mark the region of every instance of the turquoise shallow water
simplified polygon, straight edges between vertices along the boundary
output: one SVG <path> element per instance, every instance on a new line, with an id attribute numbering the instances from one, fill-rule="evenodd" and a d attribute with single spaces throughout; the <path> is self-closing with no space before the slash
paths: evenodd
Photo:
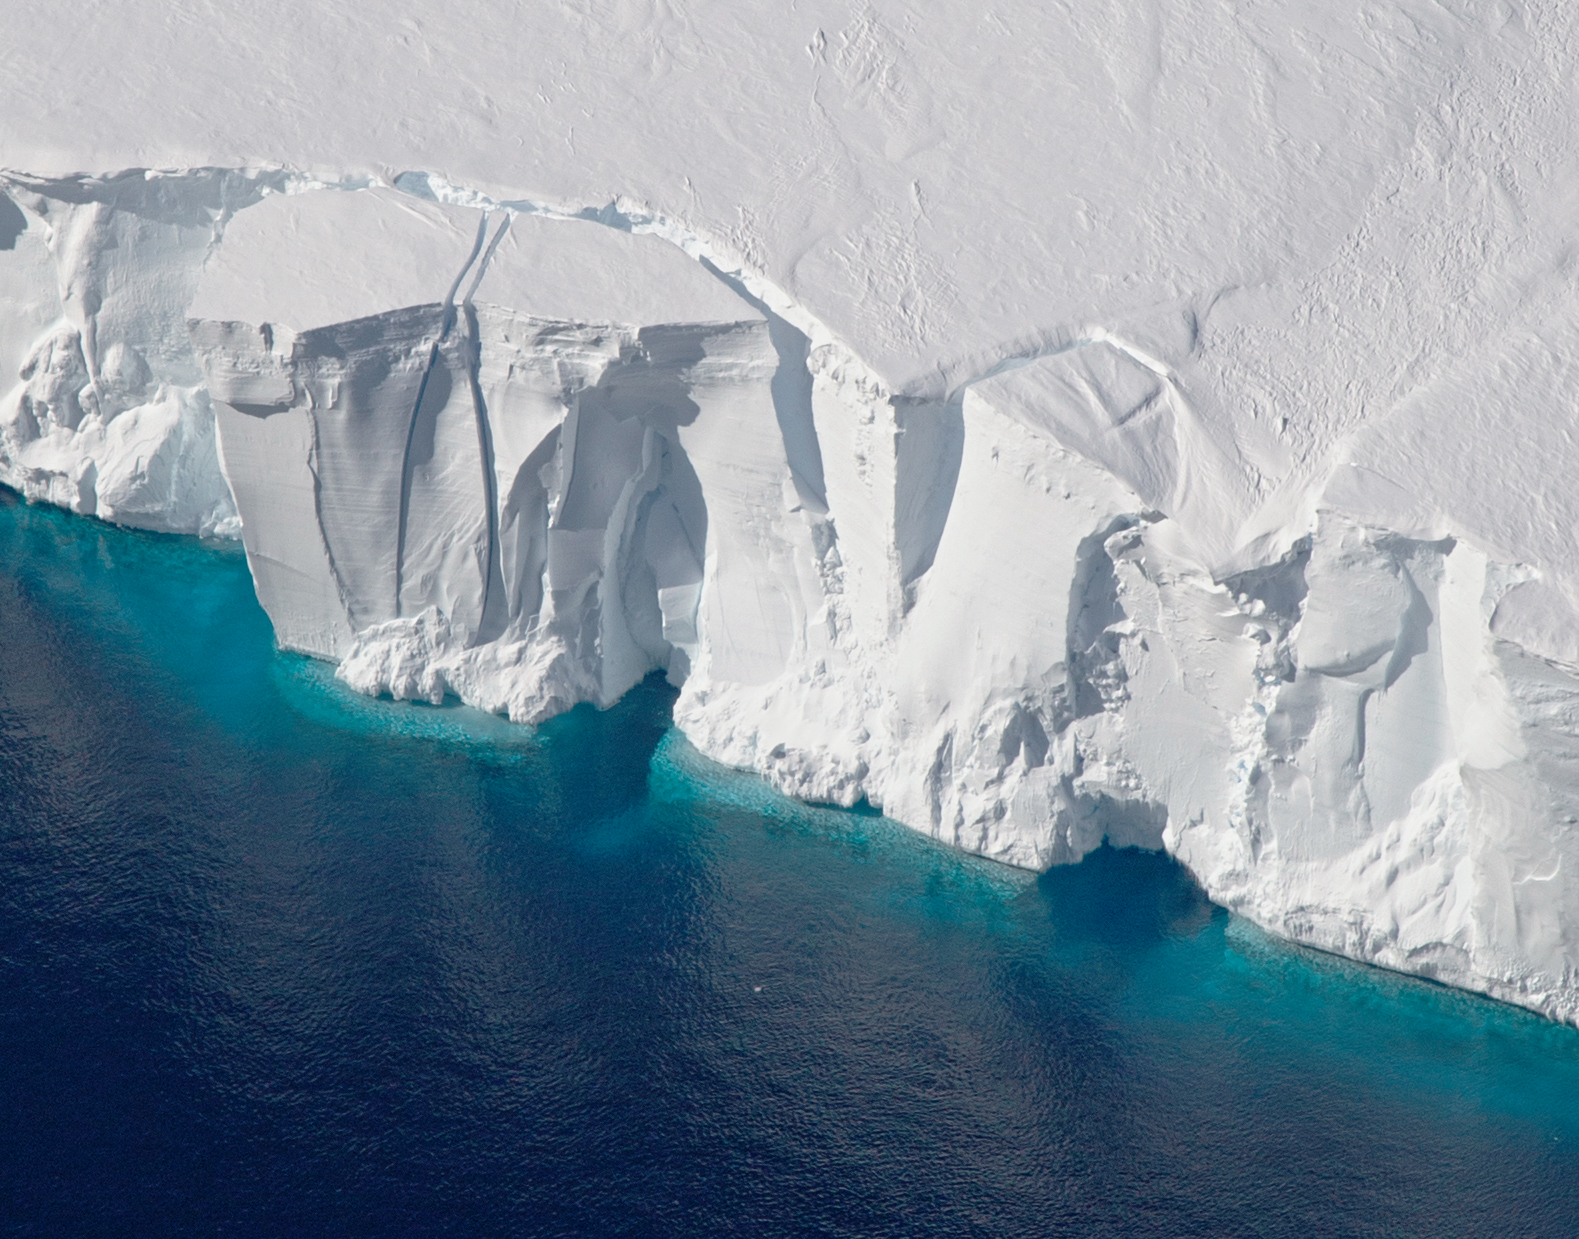
<path id="1" fill-rule="evenodd" d="M 0 1227 L 14 1235 L 1559 1235 L 1579 1232 L 1579 1034 L 1501 1005 L 1282 945 L 1209 904 L 1181 869 L 1161 856 L 1103 849 L 1081 865 L 1037 877 L 951 852 L 879 817 L 800 806 L 699 757 L 669 725 L 670 689 L 650 680 L 609 712 L 579 709 L 534 733 L 466 709 L 371 701 L 346 692 L 319 663 L 277 653 L 237 551 L 108 528 L 3 495 L 0 512 Z"/>

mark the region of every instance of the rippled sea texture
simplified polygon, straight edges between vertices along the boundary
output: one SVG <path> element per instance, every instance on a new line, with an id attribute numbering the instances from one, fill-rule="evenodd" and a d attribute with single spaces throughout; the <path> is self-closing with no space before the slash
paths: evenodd
<path id="1" fill-rule="evenodd" d="M 534 734 L 467 710 L 375 703 L 345 692 L 320 665 L 276 653 L 239 554 L 30 508 L 1 495 L 0 518 L 0 1222 L 13 1235 L 1119 1235 L 1564 1235 L 1579 1218 L 1579 1034 L 1498 1005 L 1279 945 L 1208 904 L 1181 869 L 1160 856 L 1108 850 L 1039 878 L 957 855 L 878 817 L 801 807 L 699 759 L 669 726 L 670 690 L 650 680 L 610 712 L 579 709 Z"/>

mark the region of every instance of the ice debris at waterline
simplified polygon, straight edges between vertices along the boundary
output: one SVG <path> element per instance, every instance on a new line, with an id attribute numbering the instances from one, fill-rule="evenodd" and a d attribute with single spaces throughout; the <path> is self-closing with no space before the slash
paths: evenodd
<path id="1" fill-rule="evenodd" d="M 452 69 L 434 79 L 380 40 L 341 95 L 338 41 L 314 6 L 204 30 L 193 73 L 140 95 L 136 75 L 116 72 L 121 15 L 55 49 L 66 92 L 1 85 L 0 362 L 17 379 L 0 409 L 0 478 L 32 497 L 135 526 L 241 538 L 281 645 L 337 660 L 352 685 L 438 701 L 445 693 L 529 723 L 582 701 L 607 703 L 658 668 L 681 686 L 676 718 L 706 754 L 809 800 L 864 798 L 922 831 L 1023 867 L 1079 859 L 1106 838 L 1166 848 L 1220 903 L 1300 941 L 1579 1020 L 1579 325 L 1569 204 L 1579 180 L 1568 84 L 1579 9 L 1136 5 L 1125 19 L 1012 6 L 999 20 L 909 18 L 892 4 L 742 22 L 720 4 L 655 19 L 652 30 L 544 14 L 529 55 L 512 32 L 445 20 L 415 40 Z M 233 85 L 282 74 L 288 119 Z M 705 54 L 664 53 L 710 30 Z"/>

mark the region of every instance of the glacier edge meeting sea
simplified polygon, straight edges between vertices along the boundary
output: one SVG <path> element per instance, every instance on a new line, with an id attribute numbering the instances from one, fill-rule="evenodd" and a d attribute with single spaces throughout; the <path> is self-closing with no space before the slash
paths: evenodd
<path id="1" fill-rule="evenodd" d="M 1567 350 L 1542 336 L 1506 341 L 1489 372 L 1442 373 L 1362 425 L 1317 415 L 1301 452 L 1260 453 L 1253 424 L 1224 425 L 1202 405 L 1203 308 L 1175 307 L 1151 325 L 1081 315 L 1028 340 L 1002 339 L 946 392 L 929 381 L 898 386 L 730 244 L 616 199 L 596 210 L 491 196 L 419 172 L 320 179 L 247 165 L 43 178 L 0 171 L 16 215 L 0 266 L 0 365 L 19 380 L 0 401 L 0 481 L 76 512 L 139 528 L 242 538 L 258 597 L 281 648 L 338 660 L 338 677 L 364 693 L 440 704 L 448 697 L 531 725 L 586 701 L 607 707 L 654 670 L 679 687 L 673 722 L 701 752 L 808 802 L 870 805 L 944 843 L 1032 870 L 1077 861 L 1104 841 L 1168 851 L 1220 905 L 1292 941 L 1487 994 L 1579 1026 L 1579 808 L 1578 562 L 1572 555 Z"/>
<path id="2" fill-rule="evenodd" d="M 1284 944 L 1210 904 L 1179 865 L 1160 854 L 1108 848 L 1039 876 L 960 853 L 874 815 L 805 806 L 698 756 L 670 724 L 673 691 L 651 677 L 607 711 L 584 705 L 532 731 L 457 705 L 433 707 L 359 697 L 313 660 L 277 652 L 238 548 L 114 527 L 0 494 L 0 824 L 9 878 L 0 901 L 0 1025 L 8 1234 L 151 1234 L 1362 1235 L 1562 1233 L 1579 1207 L 1579 1034 L 1516 1008 Z"/>

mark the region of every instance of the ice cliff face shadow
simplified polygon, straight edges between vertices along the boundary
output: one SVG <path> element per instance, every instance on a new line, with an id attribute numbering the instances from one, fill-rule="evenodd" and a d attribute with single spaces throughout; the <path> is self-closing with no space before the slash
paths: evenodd
<path id="1" fill-rule="evenodd" d="M 14 250 L 18 239 L 27 228 L 27 220 L 21 210 L 7 195 L 0 193 L 0 250 Z"/>

